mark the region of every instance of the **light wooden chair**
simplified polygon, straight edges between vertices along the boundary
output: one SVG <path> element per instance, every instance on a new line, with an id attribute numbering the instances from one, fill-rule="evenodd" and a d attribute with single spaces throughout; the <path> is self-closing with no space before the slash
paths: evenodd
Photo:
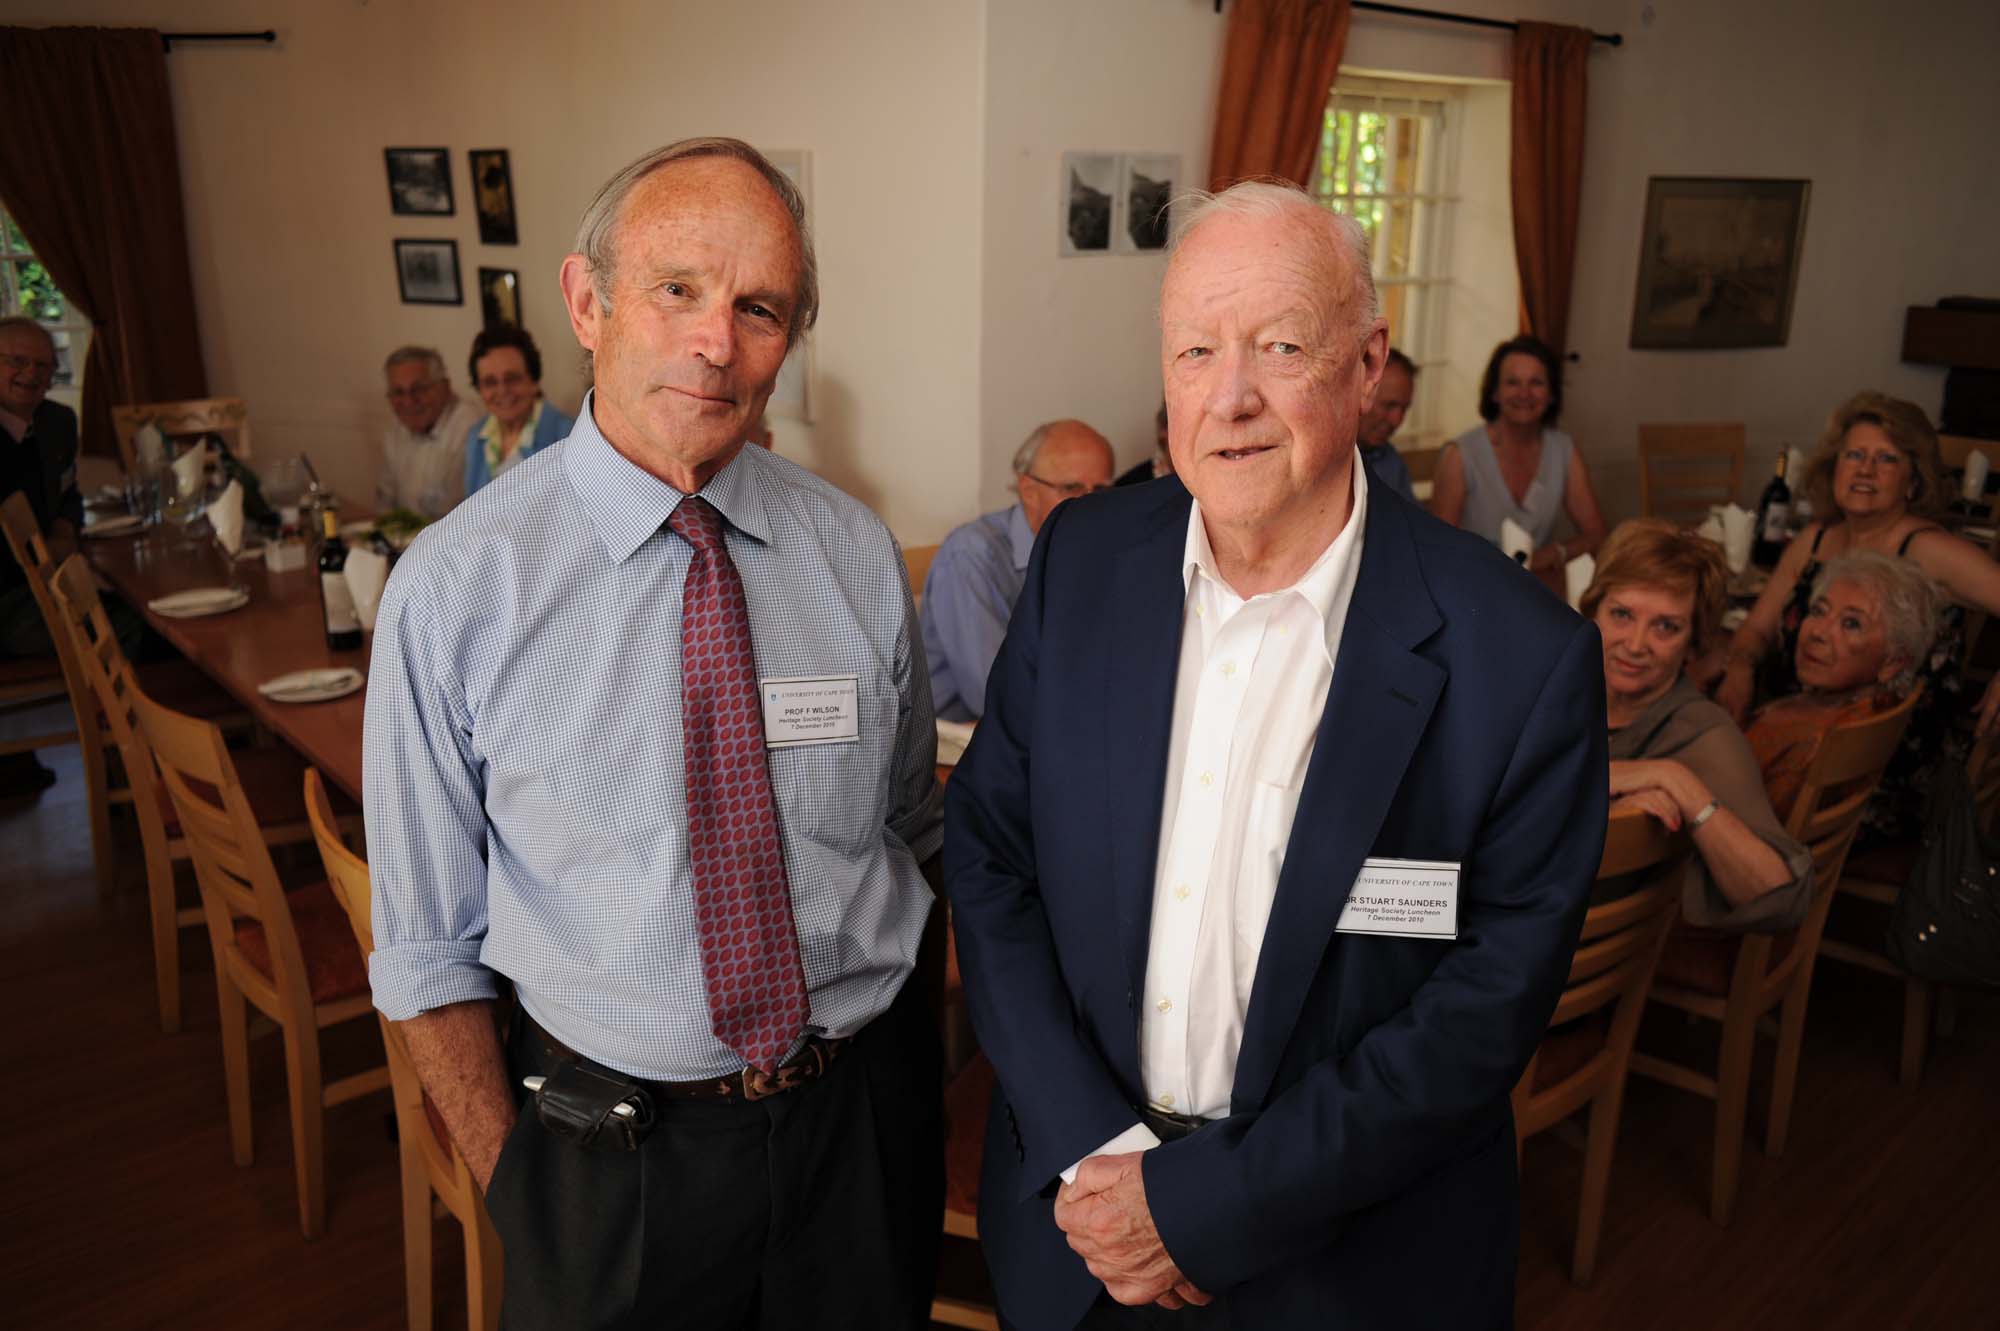
<path id="1" fill-rule="evenodd" d="M 1638 426 L 1642 515 L 1663 518 L 1684 526 L 1696 526 L 1706 519 L 1710 506 L 1738 502 L 1745 452 L 1745 426 L 1741 423 L 1707 424 L 1642 424 Z"/>
<path id="2" fill-rule="evenodd" d="M 1687 849 L 1653 818 L 1633 810 L 1612 815 L 1598 875 L 1599 883 L 1645 873 L 1648 880 L 1635 891 L 1589 909 L 1565 987 L 1545 1036 L 1511 1094 L 1518 1144 L 1566 1120 L 1588 1104 L 1590 1114 L 1572 1266 L 1572 1280 L 1585 1287 L 1593 1278 L 1631 1051 L 1659 955 L 1677 911 L 1681 875 L 1655 872 Z"/>
<path id="3" fill-rule="evenodd" d="M 120 648 L 101 601 L 91 570 L 81 555 L 73 555 L 55 571 L 52 588 L 58 642 L 68 644 L 91 699 L 90 712 L 119 755 L 125 794 L 139 828 L 149 900 L 161 1026 L 169 1034 L 180 1026 L 179 932 L 204 923 L 200 906 L 180 906 L 176 866 L 191 857 L 177 814 L 160 781 L 153 755 L 137 719 L 135 698 L 143 692 L 178 711 L 225 722 L 235 703 L 214 691 L 181 688 L 177 676 L 165 676 L 166 690 L 154 687 L 160 678 L 134 670 Z M 287 798 L 305 765 L 284 748 L 241 750 L 234 755 L 267 845 L 297 844 L 311 836 L 301 803 Z"/>
<path id="4" fill-rule="evenodd" d="M 941 1229 L 946 1239 L 978 1243 L 977 1206 L 981 1156 L 995 1074 L 989 1060 L 977 1053 L 951 1077 L 943 1095 L 947 1134 L 945 1203 Z M 997 1314 L 992 1307 L 961 1295 L 941 1292 L 934 1297 L 930 1313 L 932 1323 L 981 1331 L 998 1331 Z"/>
<path id="5" fill-rule="evenodd" d="M 1902 982 L 1904 991 L 1904 1016 L 1898 1069 L 1900 1082 L 1908 1086 L 1921 1079 L 1938 993 L 1937 985 L 1903 972 L 1882 949 L 1822 936 L 1819 943 L 1819 956 L 1860 967 Z M 1866 855 L 1851 858 L 1837 886 L 1838 894 L 1892 909 L 1915 867 L 1921 843 L 1911 840 L 1878 847 Z M 1977 743 L 1967 760 L 1967 773 L 1982 825 L 1990 830 L 2000 809 L 2000 741 L 1990 735 Z"/>
<path id="6" fill-rule="evenodd" d="M 1940 434 L 1938 440 L 1942 464 L 1946 470 L 1963 469 L 1971 452 L 1984 452 L 1995 468 L 2000 468 L 2000 440 Z"/>
<path id="7" fill-rule="evenodd" d="M 1420 485 L 1433 482 L 1438 461 L 1443 451 L 1442 447 L 1405 450 L 1400 454 L 1410 474 L 1413 483 Z"/>
<path id="8" fill-rule="evenodd" d="M 1787 819 L 1787 831 L 1812 853 L 1812 900 L 1802 925 L 1782 934 L 1727 935 L 1709 931 L 1676 931 L 1669 939 L 1650 993 L 1651 1000 L 1721 1023 L 1721 1046 L 1714 1076 L 1643 1052 L 1631 1055 L 1631 1071 L 1717 1101 L 1710 1212 L 1717 1225 L 1729 1224 L 1738 1190 L 1751 1069 L 1760 1017 L 1780 1005 L 1766 1142 L 1767 1154 L 1781 1156 L 1787 1138 L 1815 957 L 1832 898 L 1866 803 L 1900 740 L 1921 689 L 1885 713 L 1836 727 L 1822 740 Z"/>
<path id="9" fill-rule="evenodd" d="M 211 398 L 117 406 L 111 408 L 114 432 L 125 468 L 129 473 L 134 465 L 134 436 L 145 424 L 153 424 L 168 438 L 214 433 L 222 437 L 237 460 L 247 462 L 251 455 L 251 440 L 246 401 L 235 397 Z"/>
<path id="10" fill-rule="evenodd" d="M 25 578 L 56 650 L 54 656 L 19 663 L 14 674 L 0 677 L 0 706 L 50 703 L 65 696 L 70 704 L 72 725 L 69 729 L 37 730 L 0 740 L 0 754 L 13 754 L 78 744 L 82 755 L 93 858 L 100 892 L 108 891 L 111 881 L 111 849 L 109 837 L 109 807 L 115 797 L 129 798 L 129 792 L 114 792 L 107 773 L 105 736 L 95 720 L 95 707 L 81 678 L 68 643 L 58 631 L 48 585 L 55 563 L 27 496 L 17 491 L 0 501 L 0 534 Z"/>
<path id="11" fill-rule="evenodd" d="M 462 1226 L 464 1243 L 469 1326 L 474 1331 L 496 1331 L 502 1294 L 502 1246 L 483 1205 L 483 1196 L 453 1144 L 441 1116 L 427 1096 L 397 1027 L 378 1013 L 395 1105 L 401 1170 L 408 1326 L 414 1331 L 429 1331 L 433 1324 L 432 1248 L 434 1200 Z M 373 953 L 369 867 L 344 841 L 324 784 L 317 770 L 307 768 L 303 780 L 304 802 L 333 892 L 344 909 L 364 958 Z"/>
<path id="12" fill-rule="evenodd" d="M 902 555 L 914 600 L 921 601 L 929 568 L 940 546 L 934 545 L 902 547 Z"/>
<path id="13" fill-rule="evenodd" d="M 162 708 L 140 693 L 133 697 L 140 722 L 188 839 L 214 954 L 234 1161 L 246 1167 L 253 1159 L 246 1001 L 277 1024 L 283 1033 L 301 1230 L 308 1239 L 318 1236 L 325 1226 L 324 1109 L 389 1086 L 389 1071 L 379 1064 L 338 1080 L 325 1081 L 320 1062 L 319 1029 L 373 1014 L 366 967 L 344 910 L 325 881 L 287 893 L 283 888 L 235 763 L 215 725 Z"/>

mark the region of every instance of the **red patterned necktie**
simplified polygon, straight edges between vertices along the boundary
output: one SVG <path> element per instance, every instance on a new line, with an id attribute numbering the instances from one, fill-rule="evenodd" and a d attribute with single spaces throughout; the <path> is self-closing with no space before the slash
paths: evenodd
<path id="1" fill-rule="evenodd" d="M 678 505 L 666 524 L 694 549 L 684 589 L 682 641 L 684 752 L 690 867 L 708 1005 L 714 1034 L 752 1066 L 772 1072 L 802 1031 L 809 1008 L 768 770 L 749 622 L 742 584 L 724 545 L 722 517 L 707 501 L 690 495 Z"/>

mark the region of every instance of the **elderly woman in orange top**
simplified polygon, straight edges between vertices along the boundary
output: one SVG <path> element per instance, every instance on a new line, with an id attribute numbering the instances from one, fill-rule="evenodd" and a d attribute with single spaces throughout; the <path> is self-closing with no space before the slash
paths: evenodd
<path id="1" fill-rule="evenodd" d="M 1690 922 L 1720 929 L 1777 928 L 1798 922 L 1809 903 L 1809 854 L 1784 829 L 1766 796 L 1758 760 L 1733 720 L 1683 677 L 1684 666 L 1716 641 L 1728 570 L 1717 545 L 1664 521 L 1644 518 L 1619 527 L 1604 545 L 1596 579 L 1580 601 L 1582 612 L 1597 624 L 1602 639 L 1610 745 L 1610 792 L 1619 803 L 1644 809 L 1672 829 L 1686 829 L 1697 853 L 1683 891 L 1682 913 Z"/>

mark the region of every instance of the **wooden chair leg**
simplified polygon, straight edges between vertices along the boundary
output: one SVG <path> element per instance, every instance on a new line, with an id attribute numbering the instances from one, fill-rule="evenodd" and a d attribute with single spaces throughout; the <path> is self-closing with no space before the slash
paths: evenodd
<path id="1" fill-rule="evenodd" d="M 433 1236 L 432 1191 L 419 1148 L 406 1130 L 399 1133 L 406 1286 L 407 1320 L 409 1331 L 431 1331 L 433 1324 Z"/>
<path id="2" fill-rule="evenodd" d="M 475 1209 L 474 1223 L 464 1227 L 467 1279 L 469 1331 L 498 1331 L 503 1290 L 503 1256 L 500 1241 L 481 1202 Z"/>
<path id="3" fill-rule="evenodd" d="M 181 1018 L 181 980 L 179 966 L 179 926 L 174 866 L 169 856 L 148 853 L 146 857 L 147 886 L 161 1027 L 165 1034 L 179 1031 Z"/>
<path id="4" fill-rule="evenodd" d="M 317 1238 L 324 1228 L 325 1212 L 322 1087 L 317 1032 L 309 1012 L 302 1020 L 285 1024 L 284 1039 L 301 1228 L 305 1238 Z"/>
<path id="5" fill-rule="evenodd" d="M 1937 1037 L 1949 1039 L 1954 1034 L 1957 1009 L 1956 992 L 1947 986 L 1936 991 L 1936 1015 L 1934 1029 Z"/>
<path id="6" fill-rule="evenodd" d="M 1901 1084 L 1910 1086 L 1921 1079 L 1925 1059 L 1933 1007 L 1934 987 L 1927 981 L 1912 979 L 1906 981 L 1903 1030 L 1899 1077 Z"/>
<path id="7" fill-rule="evenodd" d="M 1810 977 L 1805 967 L 1801 967 L 1800 982 L 1794 983 L 1782 1006 L 1774 1067 L 1766 1137 L 1766 1152 L 1773 1157 L 1781 1156 L 1788 1142 L 1789 1120 L 1794 1098 L 1810 989 Z"/>
<path id="8" fill-rule="evenodd" d="M 1711 1187 L 1711 1217 L 1718 1226 L 1729 1225 L 1738 1187 L 1755 1031 L 1755 1020 L 1724 1021 L 1723 1041 L 1718 1065 L 1716 1127 Z"/>
<path id="9" fill-rule="evenodd" d="M 232 1159 L 237 1166 L 248 1167 L 254 1160 L 253 1124 L 251 1115 L 248 1064 L 248 1007 L 243 995 L 229 975 L 226 966 L 219 959 L 217 969 L 218 1006 L 224 1056 L 226 1088 L 232 1145 Z"/>
<path id="10" fill-rule="evenodd" d="M 94 869 L 100 897 L 109 899 L 115 888 L 115 859 L 111 836 L 109 809 L 109 786 L 103 738 L 98 734 L 82 733 L 81 725 L 79 745 L 83 763 Z"/>
<path id="11" fill-rule="evenodd" d="M 1572 1282 L 1580 1287 L 1589 1287 L 1594 1275 L 1622 1106 L 1623 1078 L 1596 1098 L 1592 1105 L 1586 1147 L 1572 1269 Z"/>

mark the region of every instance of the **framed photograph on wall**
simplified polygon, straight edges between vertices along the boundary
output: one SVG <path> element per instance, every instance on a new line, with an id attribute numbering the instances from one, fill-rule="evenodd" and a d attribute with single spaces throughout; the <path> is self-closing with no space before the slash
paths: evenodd
<path id="1" fill-rule="evenodd" d="M 473 188 L 481 244 L 519 244 L 508 151 L 503 149 L 471 150 L 468 154 L 469 170 Z"/>
<path id="2" fill-rule="evenodd" d="M 483 328 L 492 328 L 505 323 L 519 328 L 522 324 L 520 304 L 518 272 L 481 266 L 478 270 L 478 284 Z"/>
<path id="3" fill-rule="evenodd" d="M 1170 228 L 1169 206 L 1180 184 L 1180 157 L 1176 154 L 1149 154 L 1133 153 L 1120 156 L 1119 195 L 1123 216 L 1114 234 L 1114 250 L 1125 253 L 1161 252 L 1166 249 Z"/>
<path id="4" fill-rule="evenodd" d="M 450 216 L 454 214 L 454 201 L 449 161 L 449 150 L 445 148 L 385 148 L 385 157 L 392 212 L 399 215 Z"/>
<path id="5" fill-rule="evenodd" d="M 421 304 L 462 305 L 463 300 L 456 240 L 402 238 L 393 241 L 399 289 L 403 303 Z"/>
<path id="6" fill-rule="evenodd" d="M 1649 183 L 1630 345 L 1635 348 L 1703 349 L 1781 346 L 1787 343 L 1803 240 L 1810 184 L 1807 180 L 1728 178 L 1652 177 Z"/>
<path id="7" fill-rule="evenodd" d="M 1109 253 L 1112 245 L 1120 182 L 1120 156 L 1114 153 L 1066 152 L 1062 158 L 1062 183 L 1059 195 L 1059 254 L 1064 257 Z"/>

